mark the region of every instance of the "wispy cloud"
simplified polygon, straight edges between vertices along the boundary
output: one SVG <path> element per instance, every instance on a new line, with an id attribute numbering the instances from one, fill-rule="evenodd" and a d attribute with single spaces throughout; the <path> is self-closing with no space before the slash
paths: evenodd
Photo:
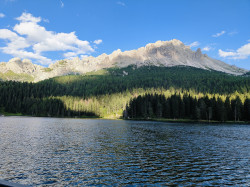
<path id="1" fill-rule="evenodd" d="M 62 0 L 60 0 L 60 5 L 62 9 L 64 6 L 64 4 Z"/>
<path id="2" fill-rule="evenodd" d="M 203 46 L 202 51 L 207 51 L 207 52 L 215 49 L 215 47 L 213 47 L 217 44 L 215 43 L 209 43 L 211 44 L 207 44 L 204 48 Z"/>
<path id="3" fill-rule="evenodd" d="M 218 52 L 220 57 L 222 57 L 232 59 L 247 59 L 250 55 L 250 43 L 246 44 L 242 46 L 236 50 L 224 51 L 220 49 L 219 50 Z"/>
<path id="4" fill-rule="evenodd" d="M 41 64 L 49 64 L 54 61 L 43 55 L 43 52 L 54 51 L 62 51 L 64 57 L 69 58 L 85 55 L 89 55 L 90 53 L 94 52 L 94 48 L 90 44 L 88 41 L 81 40 L 76 36 L 75 32 L 65 33 L 61 32 L 57 33 L 53 31 L 49 31 L 44 27 L 39 24 L 43 19 L 40 17 L 35 17 L 31 14 L 25 12 L 19 17 L 15 19 L 19 21 L 13 28 L 13 30 L 7 29 L 0 29 L 0 38 L 5 42 L 6 46 L 0 48 L 3 53 L 11 55 L 15 57 L 33 59 L 37 62 Z M 101 41 L 97 40 L 100 44 Z"/>
<path id="5" fill-rule="evenodd" d="M 0 18 L 4 18 L 5 16 L 5 14 L 1 13 L 0 14 Z"/>
<path id="6" fill-rule="evenodd" d="M 209 46 L 204 46 L 206 47 L 202 48 L 202 51 L 210 51 L 212 48 Z"/>
<path id="7" fill-rule="evenodd" d="M 231 36 L 238 34 L 238 32 L 236 31 L 231 31 L 233 32 L 229 32 L 228 35 Z"/>
<path id="8" fill-rule="evenodd" d="M 191 47 L 196 47 L 200 45 L 201 44 L 197 41 L 194 42 L 188 45 Z"/>
<path id="9" fill-rule="evenodd" d="M 121 6 L 125 6 L 127 5 L 123 2 L 119 1 L 116 3 Z"/>
<path id="10" fill-rule="evenodd" d="M 92 43 L 94 43 L 98 45 L 102 43 L 102 40 L 100 39 L 96 40 Z"/>
<path id="11" fill-rule="evenodd" d="M 49 20 L 48 19 L 44 19 L 43 17 L 43 21 L 47 23 L 49 23 Z"/>
<path id="12" fill-rule="evenodd" d="M 219 37 L 226 33 L 227 32 L 223 30 L 223 31 L 220 32 L 213 35 L 211 36 L 214 37 Z"/>

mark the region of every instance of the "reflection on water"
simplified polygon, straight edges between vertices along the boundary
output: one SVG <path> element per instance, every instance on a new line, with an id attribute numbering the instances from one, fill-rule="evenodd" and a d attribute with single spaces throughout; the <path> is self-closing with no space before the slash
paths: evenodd
<path id="1" fill-rule="evenodd" d="M 45 118 L 11 117 L 1 117 L 0 122 L 0 179 L 23 184 L 38 185 L 120 185 L 139 184 L 148 185 L 152 184 L 159 185 L 217 185 L 239 185 L 246 186 L 250 184 L 250 125 L 206 125 L 174 124 L 147 122 L 100 120 L 67 119 Z"/>

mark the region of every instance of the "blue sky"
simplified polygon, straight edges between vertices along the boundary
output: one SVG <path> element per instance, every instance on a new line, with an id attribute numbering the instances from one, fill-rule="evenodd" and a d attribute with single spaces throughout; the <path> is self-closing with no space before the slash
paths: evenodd
<path id="1" fill-rule="evenodd" d="M 13 57 L 30 58 L 34 63 L 42 64 L 46 66 L 56 60 L 77 56 L 81 58 L 87 55 L 97 56 L 103 53 L 109 54 L 118 48 L 123 51 L 135 49 L 160 40 L 166 40 L 177 39 L 182 41 L 185 45 L 190 45 L 193 50 L 200 48 L 211 57 L 221 60 L 230 64 L 250 70 L 250 0 L 192 0 L 188 1 L 184 0 L 34 0 L 0 0 L 0 61 L 7 61 Z"/>

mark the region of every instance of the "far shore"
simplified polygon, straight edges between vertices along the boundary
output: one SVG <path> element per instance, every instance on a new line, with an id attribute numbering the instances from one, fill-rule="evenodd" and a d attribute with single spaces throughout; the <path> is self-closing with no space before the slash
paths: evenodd
<path id="1" fill-rule="evenodd" d="M 124 120 L 141 121 L 150 121 L 161 122 L 176 123 L 180 123 L 195 124 L 193 123 L 198 124 L 219 124 L 223 123 L 228 124 L 250 124 L 250 121 L 215 121 L 199 120 L 183 119 L 174 119 L 158 118 L 152 118 L 148 119 L 142 118 L 135 118 L 131 119 L 126 119 Z"/>
<path id="2" fill-rule="evenodd" d="M 16 113 L 2 113 L 1 112 L 0 117 L 37 117 L 54 118 L 58 118 L 77 119 L 97 119 L 112 120 L 139 121 L 146 121 L 159 122 L 178 123 L 197 124 L 222 124 L 220 123 L 229 124 L 250 124 L 250 121 L 214 121 L 200 120 L 182 119 L 175 119 L 157 118 L 134 118 L 130 119 L 116 118 L 106 118 L 95 116 L 79 116 L 71 117 L 63 116 L 65 117 L 51 116 L 36 116 L 24 115 L 20 113 L 14 114 Z"/>

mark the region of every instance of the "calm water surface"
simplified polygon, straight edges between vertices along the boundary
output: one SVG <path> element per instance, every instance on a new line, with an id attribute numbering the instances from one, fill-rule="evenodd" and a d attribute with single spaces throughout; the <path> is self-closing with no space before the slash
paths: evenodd
<path id="1" fill-rule="evenodd" d="M 0 179 L 16 183 L 42 186 L 103 185 L 114 185 L 118 186 L 135 185 L 175 185 L 188 186 L 195 185 L 218 186 L 230 185 L 239 186 L 250 186 L 250 125 L 219 125 L 175 124 L 148 122 L 101 120 L 66 119 L 46 118 L 12 117 L 0 117 Z"/>

